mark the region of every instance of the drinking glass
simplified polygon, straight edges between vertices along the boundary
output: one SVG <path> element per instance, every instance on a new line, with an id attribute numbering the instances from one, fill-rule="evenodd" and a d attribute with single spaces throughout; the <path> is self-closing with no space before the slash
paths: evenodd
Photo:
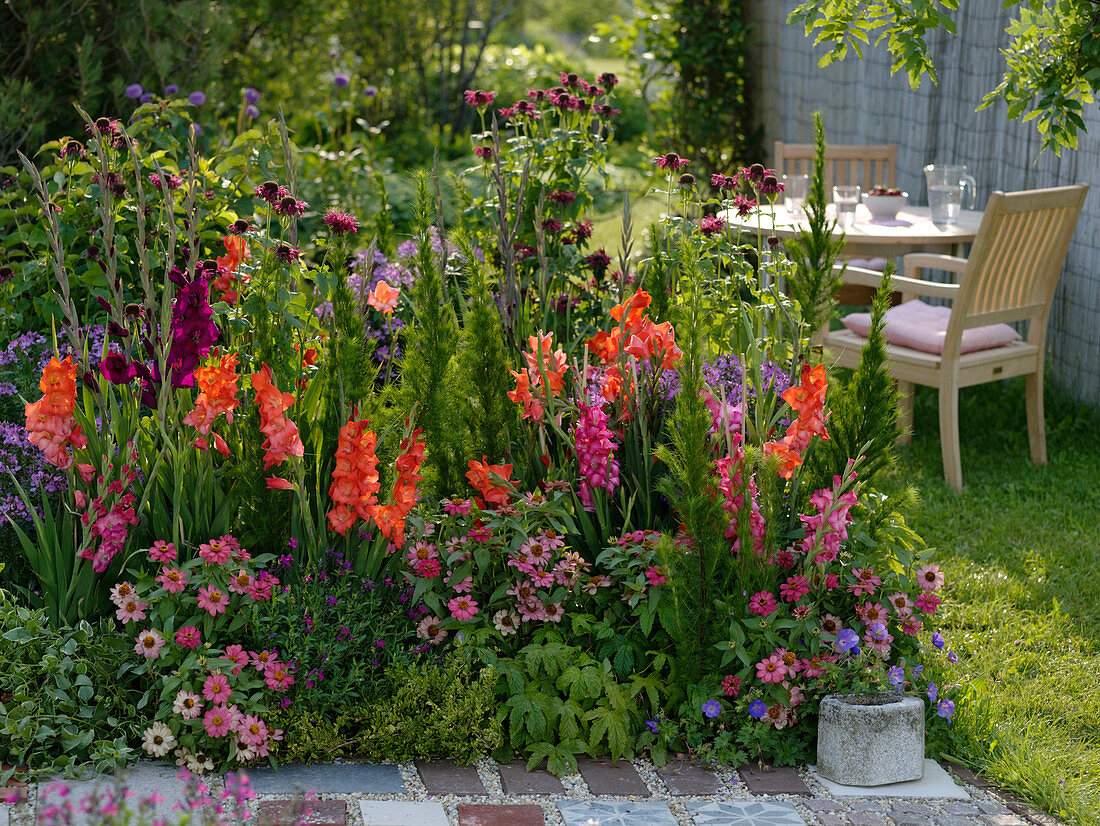
<path id="1" fill-rule="evenodd" d="M 859 185 L 850 185 L 846 186 L 833 186 L 833 201 L 836 207 L 838 224 L 843 231 L 849 229 L 854 222 L 856 209 L 860 201 L 861 189 Z"/>
<path id="2" fill-rule="evenodd" d="M 793 218 L 802 218 L 805 214 L 805 206 L 808 194 L 809 174 L 791 174 L 782 176 L 785 185 L 784 196 L 784 205 L 789 215 Z"/>

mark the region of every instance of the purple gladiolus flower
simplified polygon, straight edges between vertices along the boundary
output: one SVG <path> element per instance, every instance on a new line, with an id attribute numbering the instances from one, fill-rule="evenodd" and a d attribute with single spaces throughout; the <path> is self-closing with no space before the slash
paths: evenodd
<path id="1" fill-rule="evenodd" d="M 703 704 L 702 709 L 703 714 L 708 718 L 713 718 L 718 716 L 721 712 L 721 704 L 715 700 L 710 700 Z"/>
<path id="2" fill-rule="evenodd" d="M 749 712 L 750 716 L 756 719 L 759 719 L 763 717 L 767 710 L 766 704 L 760 700 L 754 700 L 749 707 Z"/>
<path id="3" fill-rule="evenodd" d="M 260 94 L 258 90 L 253 87 L 250 87 L 245 89 L 244 95 L 246 103 L 251 104 L 257 104 L 260 98 Z"/>
<path id="4" fill-rule="evenodd" d="M 188 99 L 190 103 L 196 106 L 202 106 L 206 101 L 206 96 L 204 92 L 200 91 L 195 91 L 189 94 Z"/>
<path id="5" fill-rule="evenodd" d="M 335 85 L 340 88 L 344 88 L 348 86 L 350 82 L 350 78 L 346 74 L 340 73 L 335 75 L 334 80 Z"/>
<path id="6" fill-rule="evenodd" d="M 836 647 L 842 652 L 849 652 L 857 647 L 859 639 L 858 635 L 853 629 L 843 629 L 839 632 Z"/>

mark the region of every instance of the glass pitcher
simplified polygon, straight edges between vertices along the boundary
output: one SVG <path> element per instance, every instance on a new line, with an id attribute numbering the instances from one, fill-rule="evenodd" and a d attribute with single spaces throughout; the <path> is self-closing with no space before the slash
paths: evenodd
<path id="1" fill-rule="evenodd" d="M 932 222 L 939 227 L 949 227 L 957 225 L 959 214 L 963 201 L 963 191 L 968 189 L 969 201 L 968 209 L 974 209 L 976 197 L 976 181 L 967 171 L 965 165 L 953 165 L 931 164 L 924 167 L 928 189 L 928 198 Z"/>

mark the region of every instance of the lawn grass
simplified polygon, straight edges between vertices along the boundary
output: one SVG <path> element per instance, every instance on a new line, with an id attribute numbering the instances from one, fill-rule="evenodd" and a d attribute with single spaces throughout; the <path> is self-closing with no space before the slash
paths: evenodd
<path id="1" fill-rule="evenodd" d="M 917 388 L 914 444 L 902 450 L 896 481 L 916 484 L 924 497 L 913 525 L 935 551 L 936 561 L 947 571 L 949 583 L 941 620 L 943 633 L 961 658 L 957 673 L 970 695 L 958 713 L 956 757 L 1068 823 L 1100 824 L 1100 534 L 1100 413 L 1047 388 L 1048 466 L 1034 468 L 1028 458 L 1022 379 L 964 389 L 961 396 L 961 446 L 965 488 L 959 495 L 943 484 L 935 389 Z"/>

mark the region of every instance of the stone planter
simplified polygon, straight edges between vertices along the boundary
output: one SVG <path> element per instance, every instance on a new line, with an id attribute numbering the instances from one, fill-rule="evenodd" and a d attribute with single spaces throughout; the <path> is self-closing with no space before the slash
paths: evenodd
<path id="1" fill-rule="evenodd" d="M 869 695 L 830 695 L 820 702 L 817 753 L 817 773 L 823 777 L 840 784 L 858 786 L 876 786 L 920 779 L 923 773 L 925 733 L 925 710 L 923 700 L 913 697 L 899 697 L 894 694 L 873 694 Z"/>

